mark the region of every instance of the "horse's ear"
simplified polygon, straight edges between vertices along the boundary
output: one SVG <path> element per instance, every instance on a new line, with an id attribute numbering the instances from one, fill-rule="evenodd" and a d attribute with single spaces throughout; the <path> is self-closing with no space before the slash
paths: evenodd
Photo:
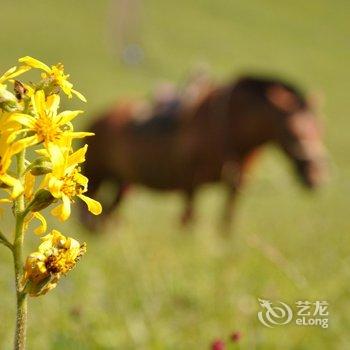
<path id="1" fill-rule="evenodd" d="M 270 103 L 280 110 L 281 111 L 285 113 L 289 113 L 295 111 L 299 106 L 299 101 L 297 96 L 290 91 L 287 90 L 287 89 L 280 85 L 273 85 L 266 90 L 266 97 Z"/>

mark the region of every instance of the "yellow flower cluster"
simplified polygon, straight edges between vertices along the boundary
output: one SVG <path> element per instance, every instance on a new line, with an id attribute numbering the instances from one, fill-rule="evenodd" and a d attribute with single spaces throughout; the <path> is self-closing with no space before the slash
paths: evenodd
<path id="1" fill-rule="evenodd" d="M 95 215 L 101 214 L 102 209 L 101 204 L 86 195 L 88 188 L 88 179 L 81 174 L 80 164 L 84 162 L 87 149 L 87 144 L 74 152 L 73 145 L 74 140 L 94 135 L 92 133 L 75 131 L 72 122 L 82 111 L 59 111 L 61 99 L 59 94 L 61 91 L 70 98 L 74 95 L 85 102 L 85 97 L 73 88 L 73 84 L 68 81 L 69 75 L 65 74 L 63 64 L 58 64 L 50 67 L 36 59 L 28 56 L 19 59 L 20 67 L 13 67 L 0 76 L 0 188 L 4 191 L 0 197 L 0 203 L 12 205 L 18 198 L 22 198 L 24 205 L 23 218 L 26 225 L 35 217 L 42 223 L 35 233 L 43 234 L 47 227 L 46 221 L 40 211 L 52 204 L 58 203 L 51 213 L 62 221 L 68 220 L 71 212 L 71 205 L 78 197 L 85 202 L 89 211 Z M 23 280 L 30 295 L 41 295 L 54 287 L 61 276 L 66 274 L 75 264 L 77 260 L 85 251 L 85 246 L 70 238 L 66 238 L 57 231 L 52 231 L 52 233 L 44 237 L 44 242 L 39 246 L 38 251 L 29 256 L 25 265 Z M 42 71 L 39 82 L 35 83 L 27 83 L 17 80 L 19 76 L 32 69 L 38 69 Z M 12 172 L 12 166 L 15 162 L 13 158 L 25 157 L 25 154 L 36 154 L 35 160 L 24 159 L 25 168 L 15 175 Z M 7 86 L 13 86 L 12 92 Z M 25 153 L 28 149 L 33 151 Z"/>
<path id="2" fill-rule="evenodd" d="M 76 263 L 85 252 L 86 250 L 86 245 L 80 243 L 74 239 L 63 236 L 58 230 L 52 230 L 52 232 L 42 238 L 43 242 L 38 246 L 38 251 L 30 254 L 27 258 L 25 265 L 25 272 L 23 276 L 22 282 L 25 292 L 32 296 L 37 296 L 42 295 L 55 288 L 60 278 L 69 272 L 73 268 L 75 267 Z"/>

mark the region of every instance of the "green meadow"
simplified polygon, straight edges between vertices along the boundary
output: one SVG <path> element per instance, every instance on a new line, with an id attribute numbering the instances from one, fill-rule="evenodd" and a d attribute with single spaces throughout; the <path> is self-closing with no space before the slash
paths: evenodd
<path id="1" fill-rule="evenodd" d="M 63 62 L 76 88 L 87 96 L 88 104 L 63 99 L 68 108 L 83 109 L 87 112 L 79 118 L 78 127 L 83 130 L 106 108 L 123 96 L 148 97 L 159 81 L 171 81 L 181 84 L 194 66 L 204 63 L 209 66 L 216 78 L 224 80 L 246 73 L 265 73 L 288 79 L 309 92 L 316 92 L 325 96 L 318 106 L 325 125 L 325 140 L 330 156 L 331 178 L 329 184 L 313 194 L 303 188 L 294 174 L 290 163 L 278 149 L 268 146 L 250 174 L 248 183 L 241 194 L 231 235 L 225 240 L 217 230 L 225 193 L 220 186 L 205 186 L 196 198 L 196 222 L 191 228 L 181 229 L 178 219 L 184 203 L 178 193 L 159 193 L 135 186 L 103 232 L 87 233 L 76 216 L 64 225 L 50 218 L 50 226 L 87 242 L 88 252 L 74 271 L 46 296 L 30 299 L 29 309 L 28 349 L 43 350 L 69 349 L 206 350 L 215 338 L 227 340 L 233 331 L 242 332 L 242 338 L 236 345 L 228 341 L 229 349 L 262 350 L 350 349 L 350 221 L 349 100 L 350 82 L 349 1 L 343 0 L 264 0 L 216 0 L 143 1 L 137 37 L 144 51 L 144 59 L 139 66 L 126 66 L 117 55 L 117 37 L 113 29 L 119 7 L 106 0 L 17 1 L 1 0 L 0 71 L 6 71 L 20 56 L 30 55 L 49 63 Z M 258 298 L 286 302 L 295 310 L 295 302 L 301 300 L 326 300 L 329 304 L 329 327 L 286 325 L 267 328 L 259 322 L 257 315 L 260 310 Z M 15 309 L 12 258 L 8 250 L 0 246 L 0 349 L 12 349 Z M 30 232 L 27 236 L 27 253 L 35 249 L 40 239 Z M 10 227 L 9 213 L 5 212 L 0 221 L 4 231 Z"/>

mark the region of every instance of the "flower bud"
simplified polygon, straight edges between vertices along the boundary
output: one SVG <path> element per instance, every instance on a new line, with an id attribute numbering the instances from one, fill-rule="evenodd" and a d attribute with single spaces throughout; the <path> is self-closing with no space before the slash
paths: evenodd
<path id="1" fill-rule="evenodd" d="M 39 158 L 32 162 L 29 167 L 30 173 L 35 176 L 42 175 L 52 172 L 52 164 L 49 160 L 48 158 L 44 157 L 43 158 Z"/>
<path id="2" fill-rule="evenodd" d="M 74 268 L 79 260 L 86 253 L 86 243 L 81 244 L 73 238 L 63 236 L 58 230 L 53 230 L 51 233 L 42 238 L 43 242 L 39 246 L 37 251 L 30 254 L 27 258 L 24 267 L 24 274 L 21 282 L 23 286 L 23 291 L 27 293 L 31 296 L 39 296 L 44 294 L 56 287 L 61 277 L 65 276 L 68 272 Z"/>
<path id="3" fill-rule="evenodd" d="M 0 108 L 8 112 L 12 112 L 21 109 L 21 108 L 15 95 L 14 95 L 9 91 L 8 91 L 4 85 L 0 85 Z"/>
<path id="4" fill-rule="evenodd" d="M 40 211 L 44 209 L 54 202 L 55 199 L 50 192 L 44 189 L 40 189 L 35 195 L 30 205 L 30 209 L 33 213 L 34 212 Z"/>
<path id="5" fill-rule="evenodd" d="M 47 292 L 56 287 L 57 283 L 57 278 L 54 277 L 56 276 L 46 275 L 43 272 L 44 278 L 38 281 L 37 281 L 29 279 L 30 280 L 25 281 L 25 278 L 23 278 L 22 283 L 26 283 L 25 284 L 23 288 L 23 292 L 28 293 L 30 296 L 35 297 L 46 294 Z"/>

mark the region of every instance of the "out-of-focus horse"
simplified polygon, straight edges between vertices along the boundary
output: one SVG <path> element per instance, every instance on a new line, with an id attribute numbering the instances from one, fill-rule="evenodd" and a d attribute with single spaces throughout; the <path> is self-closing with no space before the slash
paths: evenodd
<path id="1" fill-rule="evenodd" d="M 224 217 L 228 222 L 233 212 L 234 200 L 238 191 L 242 185 L 246 171 L 257 150 L 263 145 L 269 142 L 277 144 L 291 160 L 302 182 L 309 188 L 314 188 L 321 184 L 326 176 L 326 154 L 322 139 L 320 121 L 307 99 L 294 87 L 280 80 L 250 77 L 244 77 L 233 83 L 222 86 L 208 87 L 191 102 L 178 98 L 171 99 L 164 104 L 160 103 L 149 112 L 147 118 L 140 112 L 135 113 L 135 103 L 120 104 L 103 114 L 90 129 L 97 135 L 90 139 L 87 163 L 85 171 L 90 180 L 89 187 L 92 195 L 96 194 L 101 184 L 107 181 L 113 182 L 117 187 L 113 203 L 103 209 L 106 217 L 120 202 L 127 187 L 131 184 L 138 184 L 159 190 L 180 190 L 186 197 L 186 207 L 182 217 L 183 222 L 190 221 L 193 213 L 192 205 L 194 196 L 200 185 L 207 183 L 222 182 L 227 188 L 228 197 Z"/>

